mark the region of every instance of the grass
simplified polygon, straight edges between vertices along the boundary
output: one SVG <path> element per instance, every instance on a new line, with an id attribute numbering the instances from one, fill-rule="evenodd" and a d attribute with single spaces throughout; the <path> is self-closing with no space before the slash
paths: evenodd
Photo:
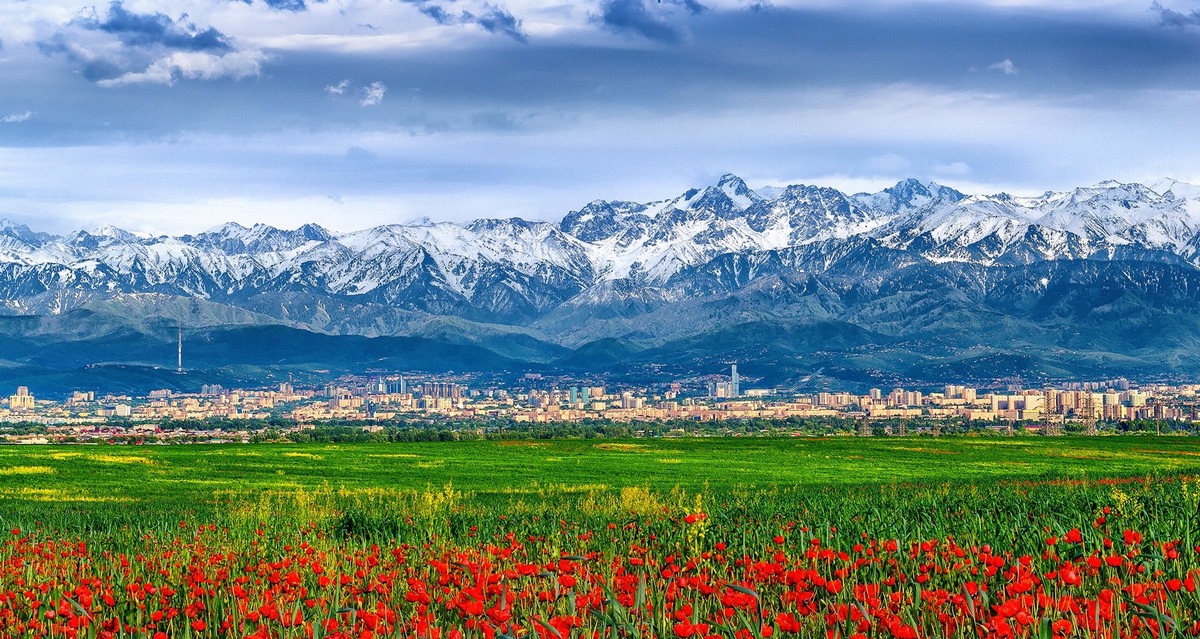
<path id="1" fill-rule="evenodd" d="M 449 485 L 478 499 L 562 490 L 619 491 L 622 487 L 643 486 L 658 492 L 798 487 L 989 482 L 1006 479 L 1085 478 L 1200 472 L 1200 441 L 1183 437 L 1021 438 L 908 438 L 751 439 L 567 440 L 398 444 L 0 447 L 0 516 L 12 516 L 34 503 L 40 511 L 59 509 L 93 511 L 106 505 L 168 515 L 175 511 L 202 514 L 237 499 L 252 499 L 269 492 L 312 491 L 327 488 L 352 492 L 374 489 L 417 492 Z"/>
<path id="2" fill-rule="evenodd" d="M 369 627 L 380 636 L 433 637 L 420 626 L 456 630 L 463 639 L 690 636 L 681 622 L 710 624 L 721 639 L 856 636 L 836 611 L 862 610 L 869 637 L 979 637 L 981 624 L 1002 622 L 1012 604 L 1036 622 L 1024 637 L 1144 637 L 1149 617 L 1200 635 L 1200 596 L 1193 587 L 1200 576 L 1200 439 L 1180 437 L 1024 438 L 912 438 L 584 440 L 406 444 L 0 447 L 0 596 L 8 583 L 23 586 L 0 600 L 0 636 L 71 637 L 120 626 L 136 637 L 360 637 Z M 1088 611 L 1117 596 L 1124 604 L 1101 630 L 1087 631 Z M 478 602 L 512 623 L 454 608 Z M 1058 576 L 1065 565 L 1083 576 L 1078 580 Z M 954 602 L 979 587 L 969 606 Z M 333 634 L 333 621 L 355 631 Z M 738 604 L 731 594 L 758 593 Z M 425 590 L 438 599 L 418 604 Z M 1050 632 L 1064 622 L 1073 630 Z"/>

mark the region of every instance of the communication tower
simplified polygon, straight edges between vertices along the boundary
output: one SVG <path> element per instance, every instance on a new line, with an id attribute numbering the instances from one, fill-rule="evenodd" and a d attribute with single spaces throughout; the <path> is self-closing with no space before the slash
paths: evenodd
<path id="1" fill-rule="evenodd" d="M 1088 436 L 1093 436 L 1097 435 L 1097 431 L 1094 400 L 1094 395 L 1090 388 L 1085 393 L 1083 410 L 1084 414 L 1083 421 L 1085 434 Z"/>
<path id="2" fill-rule="evenodd" d="M 182 348 L 182 324 L 180 321 L 177 325 L 178 331 L 177 356 L 177 374 L 183 374 L 183 361 L 182 357 L 183 353 Z"/>

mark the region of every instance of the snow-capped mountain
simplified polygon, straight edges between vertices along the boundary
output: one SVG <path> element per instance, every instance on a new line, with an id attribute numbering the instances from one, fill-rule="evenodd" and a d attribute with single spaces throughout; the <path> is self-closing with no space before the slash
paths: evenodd
<path id="1" fill-rule="evenodd" d="M 327 314 L 330 300 L 341 306 L 369 305 L 498 323 L 526 324 L 572 310 L 628 301 L 626 313 L 636 313 L 652 300 L 669 301 L 746 286 L 762 277 L 836 273 L 866 281 L 915 264 L 964 264 L 991 268 L 1060 260 L 1141 261 L 1200 266 L 1200 187 L 1164 178 L 1145 184 L 1111 182 L 1033 197 L 969 195 L 936 183 L 906 180 L 877 193 L 847 194 L 825 186 L 795 185 L 754 190 L 737 176 L 725 175 L 714 184 L 651 203 L 597 200 L 567 214 L 559 224 L 512 219 L 480 219 L 467 224 L 421 222 L 340 233 L 310 224 L 291 230 L 228 223 L 195 235 L 147 237 L 109 227 L 57 237 L 0 221 L 0 295 L 12 312 L 34 313 L 69 308 L 74 301 L 128 293 L 156 293 L 200 298 L 291 319 L 299 299 Z"/>

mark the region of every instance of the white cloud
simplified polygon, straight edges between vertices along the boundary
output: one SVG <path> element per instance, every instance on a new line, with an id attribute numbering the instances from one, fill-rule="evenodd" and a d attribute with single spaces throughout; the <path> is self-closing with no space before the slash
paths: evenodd
<path id="1" fill-rule="evenodd" d="M 0 118 L 0 122 L 7 123 L 19 123 L 27 121 L 34 115 L 32 111 L 27 111 L 20 113 L 13 113 Z"/>
<path id="2" fill-rule="evenodd" d="M 387 90 L 386 86 L 383 82 L 377 81 L 365 87 L 362 92 L 363 96 L 359 103 L 364 107 L 373 106 L 381 103 Z"/>
<path id="3" fill-rule="evenodd" d="M 109 88 L 144 83 L 171 85 L 178 79 L 209 80 L 224 78 L 240 79 L 260 75 L 262 62 L 268 57 L 263 53 L 255 50 L 246 50 L 217 55 L 205 52 L 179 51 L 158 59 L 143 71 L 126 73 L 118 77 L 97 82 L 99 86 Z"/>
<path id="4" fill-rule="evenodd" d="M 987 66 L 989 70 L 995 70 L 1011 76 L 1017 75 L 1020 72 L 1011 59 L 1005 59 Z"/>
<path id="5" fill-rule="evenodd" d="M 348 78 L 333 85 L 327 85 L 324 90 L 331 95 L 343 95 L 349 87 L 351 82 Z"/>

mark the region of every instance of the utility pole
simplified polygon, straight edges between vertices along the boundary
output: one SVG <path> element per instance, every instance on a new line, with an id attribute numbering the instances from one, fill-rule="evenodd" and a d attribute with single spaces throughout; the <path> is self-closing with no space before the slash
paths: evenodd
<path id="1" fill-rule="evenodd" d="M 1085 392 L 1084 403 L 1084 418 L 1083 422 L 1086 436 L 1093 436 L 1097 435 L 1097 431 L 1094 400 L 1094 395 L 1090 388 Z"/>
<path id="2" fill-rule="evenodd" d="M 868 437 L 872 436 L 871 427 L 870 429 L 869 420 L 864 416 L 859 420 L 858 437 Z"/>

